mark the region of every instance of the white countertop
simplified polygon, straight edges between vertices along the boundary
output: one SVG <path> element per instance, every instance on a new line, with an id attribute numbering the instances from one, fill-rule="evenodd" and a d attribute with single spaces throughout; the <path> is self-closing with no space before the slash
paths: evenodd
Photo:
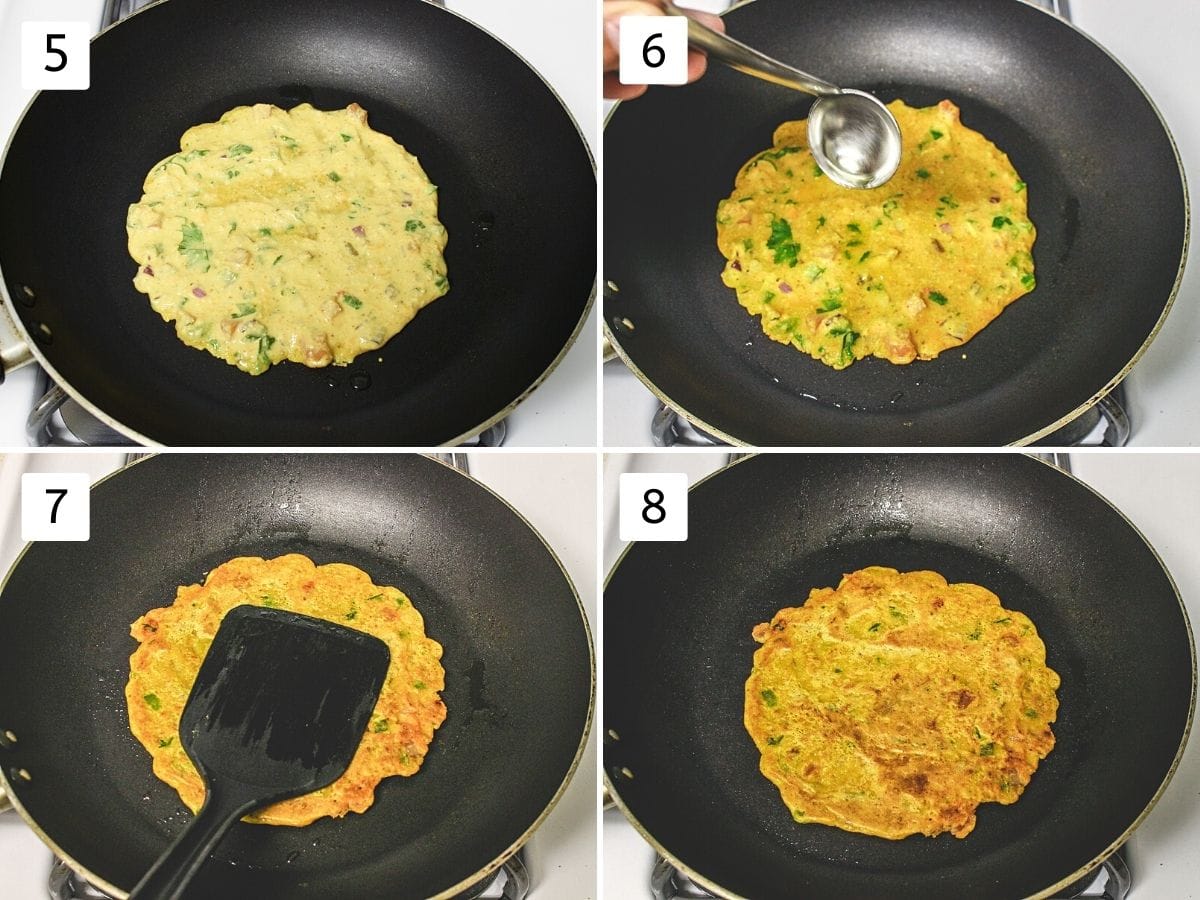
<path id="1" fill-rule="evenodd" d="M 1200 192 L 1200 109 L 1193 86 L 1200 82 L 1200 55 L 1195 52 L 1196 37 L 1200 32 L 1200 4 L 1192 0 L 1145 0 L 1139 4 L 1123 0 L 1070 0 L 1071 20 L 1120 60 L 1157 104 L 1179 147 L 1189 184 L 1193 222 L 1200 220 L 1197 214 Z M 1193 258 L 1167 321 L 1147 352 L 1125 381 L 1134 418 L 1131 446 L 1200 446 L 1200 319 L 1200 267 Z M 605 365 L 603 383 L 605 398 L 603 432 L 606 447 L 650 446 L 649 422 L 658 404 L 652 394 L 618 361 Z M 729 7 L 727 0 L 684 0 L 685 5 L 716 12 Z"/>
<path id="2" fill-rule="evenodd" d="M 1200 554 L 1196 553 L 1195 508 L 1200 492 L 1200 454 L 1099 450 L 1088 450 L 1071 453 L 1072 473 L 1099 492 L 1128 517 L 1160 555 L 1184 599 L 1194 629 L 1200 625 Z M 1200 883 L 1195 876 L 1200 857 L 1200 746 L 1191 741 L 1165 794 L 1128 842 L 1134 886 L 1130 900 L 1184 900 L 1200 896 Z M 648 885 L 655 854 L 616 808 L 603 814 L 602 863 L 605 900 L 636 900 L 650 897 Z M 609 454 L 605 462 L 604 519 L 606 573 L 624 548 L 615 535 L 616 475 L 623 471 L 687 472 L 690 483 L 725 464 L 726 453 L 693 452 L 684 454 Z"/>
<path id="3" fill-rule="evenodd" d="M 513 48 L 552 85 L 574 117 L 595 155 L 598 142 L 599 46 L 595 10 L 589 4 L 551 0 L 448 0 L 447 7 L 479 24 Z M 599 338 L 597 313 L 593 308 L 575 343 L 546 380 L 509 416 L 506 446 L 523 447 L 593 446 L 597 439 L 597 348 Z M 33 92 L 21 90 L 18 65 L 20 22 L 28 20 L 89 21 L 98 31 L 104 0 L 0 0 L 0 144 L 4 144 Z M 0 387 L 0 446 L 25 447 L 24 422 L 35 399 L 34 370 L 30 366 L 10 375 Z"/>
<path id="4" fill-rule="evenodd" d="M 512 504 L 554 549 L 574 583 L 594 630 L 597 621 L 595 503 L 597 457 L 590 453 L 474 453 L 470 459 L 470 473 Z M 575 776 L 555 808 L 530 839 L 526 855 L 534 886 L 530 900 L 595 900 L 597 837 L 595 802 L 597 794 L 597 760 L 594 733 L 589 739 Z M 0 456 L 0 492 L 0 531 L 0 572 L 6 572 L 21 549 L 19 500 L 16 492 L 21 471 L 86 471 L 95 479 L 121 466 L 123 457 L 113 452 L 55 452 L 31 454 L 12 453 Z M 8 900 L 37 900 L 46 896 L 46 883 L 50 866 L 50 853 L 18 815 L 11 813 L 0 816 L 0 896 Z M 562 503 L 564 497 L 573 498 L 570 504 Z"/>

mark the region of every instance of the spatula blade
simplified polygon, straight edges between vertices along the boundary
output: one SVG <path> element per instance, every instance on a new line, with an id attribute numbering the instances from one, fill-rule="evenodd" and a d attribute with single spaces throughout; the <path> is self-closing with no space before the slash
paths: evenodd
<path id="1" fill-rule="evenodd" d="M 224 618 L 200 668 L 180 721 L 181 742 L 206 781 L 228 779 L 263 788 L 265 802 L 318 789 L 339 778 L 353 759 L 375 705 L 391 659 L 387 645 L 376 637 L 326 621 L 278 609 L 245 605 L 234 608 Z"/>

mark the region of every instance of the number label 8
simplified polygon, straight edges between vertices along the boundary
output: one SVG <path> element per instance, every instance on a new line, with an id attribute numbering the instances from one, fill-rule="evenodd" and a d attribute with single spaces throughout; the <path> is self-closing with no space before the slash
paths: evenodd
<path id="1" fill-rule="evenodd" d="M 682 473 L 626 473 L 619 476 L 619 536 L 622 541 L 686 541 L 688 532 L 687 527 L 688 484 L 687 476 Z"/>

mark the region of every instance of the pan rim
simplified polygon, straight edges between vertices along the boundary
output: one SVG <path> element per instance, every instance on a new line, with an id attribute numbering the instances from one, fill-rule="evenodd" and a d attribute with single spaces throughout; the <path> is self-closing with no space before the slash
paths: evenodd
<path id="1" fill-rule="evenodd" d="M 1177 771 L 1188 742 L 1195 717 L 1197 697 L 1197 661 L 1195 640 L 1186 606 L 1174 578 L 1156 549 L 1137 526 L 1111 501 L 1073 473 L 1027 451 L 990 455 L 1024 457 L 1046 466 L 1081 486 L 1115 512 L 1149 551 L 1165 575 L 1177 601 L 1187 636 L 1191 668 L 1191 687 L 1188 713 L 1175 755 L 1162 780 L 1147 804 L 1129 826 L 1105 849 L 1084 865 L 1052 885 L 1030 896 L 1026 900 L 1043 900 L 1088 874 L 1122 846 L 1156 806 Z M 605 767 L 603 771 L 603 785 L 618 808 L 641 836 L 664 858 L 698 884 L 726 900 L 749 900 L 702 875 L 680 860 L 651 835 L 625 803 Z M 747 454 L 713 471 L 689 487 L 689 492 L 734 466 L 763 454 Z M 605 591 L 626 556 L 639 542 L 628 543 L 607 574 L 604 584 Z M 984 455 L 987 451 L 942 453 L 936 455 Z M 893 455 L 917 456 L 924 455 L 921 451 L 894 451 Z"/>
<path id="2" fill-rule="evenodd" d="M 195 446 L 199 445 L 168 445 L 142 434 L 138 430 L 119 421 L 88 399 L 52 365 L 23 322 L 15 302 L 9 293 L 7 279 L 0 259 L 0 298 L 18 336 L 32 356 L 6 371 L 14 371 L 29 362 L 35 362 L 45 370 L 56 385 L 94 417 L 120 434 L 146 447 Z M 457 446 L 487 430 L 508 416 L 553 374 L 577 341 L 595 304 L 598 279 L 598 255 L 597 268 L 593 273 L 590 292 L 575 326 L 563 346 L 542 372 L 504 407 L 482 423 L 436 445 L 422 441 L 412 446 Z M 598 193 L 596 156 L 581 128 L 578 120 L 555 88 L 538 69 L 508 43 L 463 14 L 440 5 L 432 0 L 420 0 L 432 7 L 457 18 L 486 35 L 514 56 L 537 77 L 562 109 L 573 128 L 587 156 Z M 0 154 L 0 174 L 4 169 L 11 147 L 28 113 L 43 92 L 39 89 L 30 98 L 18 117 Z M 165 4 L 170 0 L 154 1 L 102 29 L 89 39 L 89 46 L 106 33 L 152 8 Z M 595 241 L 600 240 L 598 227 Z"/>
<path id="3" fill-rule="evenodd" d="M 397 454 L 419 456 L 443 466 L 481 488 L 505 506 L 541 543 L 559 569 L 574 598 L 588 647 L 589 676 L 589 697 L 585 720 L 574 756 L 559 785 L 544 807 L 522 834 L 490 862 L 471 875 L 427 900 L 450 900 L 481 881 L 502 866 L 522 847 L 556 807 L 578 770 L 594 724 L 597 686 L 596 671 L 596 655 L 593 634 L 587 613 L 574 582 L 555 550 L 525 516 L 503 497 L 482 481 L 430 453 Z M 81 864 L 45 832 L 20 801 L 8 776 L 0 766 L 0 796 L 6 799 L 36 836 L 73 870 L 93 885 L 118 900 L 128 900 L 128 892 L 109 882 Z M 89 491 L 132 467 L 160 456 L 170 457 L 184 454 L 151 454 L 138 458 L 92 482 Z M 0 583 L 0 595 L 4 591 L 11 576 L 35 542 L 26 542 Z"/>
<path id="4" fill-rule="evenodd" d="M 1138 79 L 1114 54 L 1074 23 L 1028 0 L 1018 0 L 1021 4 L 1047 16 L 1077 33 L 1110 59 L 1142 95 L 1158 120 L 1174 155 L 1181 185 L 1184 216 L 1181 254 L 1174 282 L 1162 311 L 1148 335 L 1130 359 L 1099 389 L 1087 400 L 1055 421 L 1027 435 L 1008 442 L 1007 446 L 1021 447 L 1029 445 L 1069 424 L 1098 403 L 1121 383 L 1145 353 L 1162 328 L 1181 288 L 1190 246 L 1191 228 L 1191 211 L 1189 190 L 1185 168 L 1176 139 L 1160 109 Z M 693 427 L 731 446 L 754 446 L 710 424 L 671 399 L 635 364 L 622 346 L 608 321 L 603 319 L 604 335 L 627 367 L 658 400 L 685 418 Z M 749 5 L 756 0 L 739 0 L 722 15 Z M 616 101 L 604 119 L 605 130 L 618 107 L 623 101 Z M 778 446 L 801 446 L 782 443 Z"/>

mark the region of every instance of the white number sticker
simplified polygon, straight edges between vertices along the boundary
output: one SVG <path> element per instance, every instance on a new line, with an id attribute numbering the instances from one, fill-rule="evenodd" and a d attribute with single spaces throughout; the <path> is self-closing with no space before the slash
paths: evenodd
<path id="1" fill-rule="evenodd" d="M 90 85 L 90 40 L 94 29 L 86 22 L 57 22 L 36 21 L 22 23 L 21 42 L 21 85 L 26 90 L 87 90 Z"/>
<path id="2" fill-rule="evenodd" d="M 677 16 L 624 16 L 619 20 L 620 34 L 619 48 L 620 56 L 619 81 L 624 84 L 682 85 L 687 82 L 688 57 L 687 19 Z"/>
<path id="3" fill-rule="evenodd" d="M 688 534 L 688 479 L 684 473 L 625 473 L 620 476 L 619 489 L 619 536 L 622 541 L 686 541 Z"/>
<path id="4" fill-rule="evenodd" d="M 90 536 L 90 477 L 85 473 L 24 473 L 22 477 L 21 491 L 22 537 L 23 541 L 87 541 Z"/>

